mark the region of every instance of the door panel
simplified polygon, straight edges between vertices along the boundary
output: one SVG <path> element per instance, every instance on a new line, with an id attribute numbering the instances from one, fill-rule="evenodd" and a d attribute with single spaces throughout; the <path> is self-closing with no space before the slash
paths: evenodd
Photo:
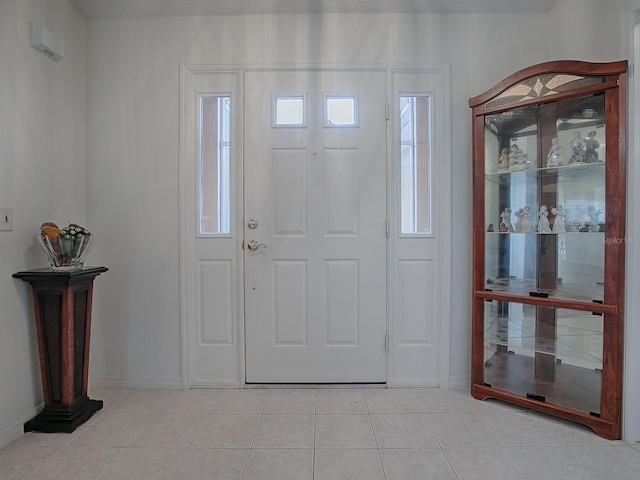
<path id="1" fill-rule="evenodd" d="M 245 77 L 245 105 L 244 192 L 246 381 L 250 383 L 384 382 L 386 377 L 385 335 L 386 331 L 386 167 L 385 72 L 311 71 L 246 72 Z M 324 123 L 323 97 L 328 92 L 356 94 L 358 126 L 338 128 Z M 302 92 L 307 101 L 305 126 L 281 128 L 273 126 L 274 95 Z M 250 239 L 265 244 L 252 251 L 245 246 Z M 253 229 L 248 226 L 249 219 L 257 219 L 258 226 Z"/>

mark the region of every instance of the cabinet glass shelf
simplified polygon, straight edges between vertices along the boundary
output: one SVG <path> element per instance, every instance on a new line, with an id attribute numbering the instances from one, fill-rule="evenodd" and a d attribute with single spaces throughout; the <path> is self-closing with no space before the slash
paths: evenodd
<path id="1" fill-rule="evenodd" d="M 485 174 L 486 181 L 499 185 L 525 185 L 529 182 L 537 181 L 538 178 L 543 179 L 546 177 L 562 180 L 564 175 L 571 177 L 576 176 L 576 180 L 600 180 L 604 175 L 605 162 L 596 162 L 598 163 L 573 164 L 565 166 L 555 167 L 534 168 L 516 171 L 505 171 L 489 172 Z"/>

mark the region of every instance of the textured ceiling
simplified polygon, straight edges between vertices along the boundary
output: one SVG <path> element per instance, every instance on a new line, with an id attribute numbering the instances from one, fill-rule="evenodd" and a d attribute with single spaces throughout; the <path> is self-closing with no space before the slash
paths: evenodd
<path id="1" fill-rule="evenodd" d="M 212 15 L 243 15 L 247 14 L 282 13 L 449 13 L 548 12 L 557 0 L 70 0 L 86 18 L 133 17 L 158 17 Z"/>

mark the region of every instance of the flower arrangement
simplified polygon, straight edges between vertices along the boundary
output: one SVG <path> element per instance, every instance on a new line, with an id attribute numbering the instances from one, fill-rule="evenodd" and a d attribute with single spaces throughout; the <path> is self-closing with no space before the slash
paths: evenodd
<path id="1" fill-rule="evenodd" d="M 52 270 L 61 271 L 69 271 L 82 269 L 86 257 L 94 241 L 94 236 L 85 228 L 72 222 L 66 227 L 60 228 L 53 222 L 46 222 L 41 225 L 38 240 L 44 250 Z"/>

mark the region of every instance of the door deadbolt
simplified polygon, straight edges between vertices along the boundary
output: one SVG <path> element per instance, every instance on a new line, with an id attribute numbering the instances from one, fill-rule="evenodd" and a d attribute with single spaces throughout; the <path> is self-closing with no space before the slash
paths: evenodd
<path id="1" fill-rule="evenodd" d="M 252 218 L 248 221 L 247 225 L 249 229 L 255 229 L 258 227 L 258 223 L 257 219 L 253 218 Z"/>

